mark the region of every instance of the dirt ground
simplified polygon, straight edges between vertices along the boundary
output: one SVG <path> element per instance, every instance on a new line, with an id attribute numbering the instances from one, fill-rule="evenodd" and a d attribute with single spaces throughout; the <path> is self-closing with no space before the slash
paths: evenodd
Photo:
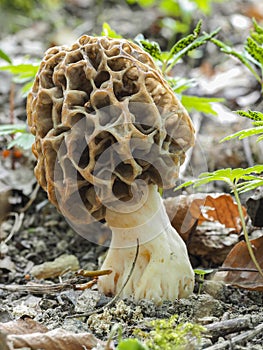
<path id="1" fill-rule="evenodd" d="M 191 297 L 173 302 L 165 302 L 161 305 L 155 305 L 152 301 L 142 300 L 137 303 L 131 300 L 117 300 L 109 307 L 105 306 L 111 299 L 100 294 L 95 286 L 84 291 L 74 290 L 73 285 L 86 281 L 84 278 L 75 276 L 74 272 L 67 271 L 59 278 L 38 279 L 32 275 L 32 268 L 65 255 L 64 259 L 73 259 L 76 268 L 82 268 L 92 271 L 98 269 L 105 255 L 110 237 L 105 227 L 98 233 L 89 228 L 92 235 L 98 234 L 103 244 L 98 245 L 75 233 L 60 213 L 48 202 L 45 192 L 39 189 L 33 203 L 24 211 L 36 185 L 36 181 L 33 173 L 34 159 L 30 151 L 25 151 L 20 159 L 14 162 L 8 157 L 0 159 L 0 180 L 6 186 L 0 194 L 0 220 L 2 220 L 0 235 L 1 246 L 0 257 L 0 323 L 10 321 L 26 315 L 52 329 L 60 328 L 77 333 L 84 331 L 90 332 L 100 339 L 107 340 L 113 325 L 117 323 L 121 325 L 124 338 L 132 336 L 135 328 L 148 330 L 150 320 L 178 315 L 178 322 L 192 322 L 204 325 L 214 325 L 214 330 L 207 335 L 203 335 L 201 343 L 188 349 L 245 349 L 258 350 L 263 349 L 263 331 L 253 334 L 257 327 L 263 323 L 263 292 L 244 290 L 217 282 L 209 278 L 204 283 L 200 292 L 198 281 Z M 225 98 L 227 102 L 218 117 L 204 116 L 194 113 L 193 118 L 198 125 L 197 145 L 191 156 L 191 172 L 188 167 L 182 170 L 182 180 L 206 170 L 212 170 L 224 167 L 250 166 L 254 156 L 260 164 L 263 160 L 263 149 L 259 144 L 255 150 L 253 144 L 232 141 L 226 145 L 218 144 L 218 140 L 227 134 L 229 130 L 238 130 L 247 124 L 229 112 L 233 109 L 250 108 L 260 110 L 261 100 L 256 83 L 246 70 L 235 61 L 218 55 L 218 50 L 209 44 L 201 65 L 192 66 L 189 74 L 188 68 L 182 66 L 180 72 L 191 77 L 200 76 L 200 71 L 213 64 L 213 76 L 218 78 L 216 82 L 205 72 L 199 80 L 199 85 L 190 92 L 205 95 L 212 89 L 213 96 Z M 84 17 L 81 7 L 70 5 L 66 11 L 75 11 L 81 23 L 73 33 L 68 30 L 69 17 L 61 27 L 50 34 L 51 23 L 39 22 L 15 34 L 10 34 L 0 37 L 0 48 L 19 61 L 26 55 L 41 57 L 49 42 L 61 43 L 63 37 L 69 41 L 75 36 L 79 36 L 84 29 L 89 33 L 100 32 L 100 22 L 96 23 L 89 10 Z M 203 19 L 206 32 L 221 26 L 221 39 L 228 40 L 237 46 L 244 42 L 251 25 L 247 15 L 248 9 L 254 6 L 263 18 L 263 10 L 258 1 L 235 1 L 216 4 L 212 16 Z M 130 9 L 122 4 L 114 10 L 114 5 L 107 9 L 103 16 L 115 30 L 128 37 L 134 37 L 140 32 L 151 34 L 152 10 L 143 14 L 139 12 L 133 15 L 134 21 L 127 20 L 131 17 Z M 10 109 L 10 87 L 14 88 L 14 108 L 15 122 L 26 122 L 25 99 L 19 92 L 21 87 L 12 85 L 10 75 L 0 72 L 1 81 L 0 90 L 0 124 L 9 123 Z M 191 256 L 194 267 L 208 267 L 217 268 L 214 263 L 201 256 Z M 72 286 L 62 290 L 53 292 L 48 288 L 54 284 L 68 282 Z M 32 290 L 23 287 L 33 282 L 43 284 L 48 289 L 38 288 Z M 249 331 L 251 336 L 244 336 L 244 340 L 232 344 L 230 339 Z M 218 183 L 208 191 L 215 192 L 223 192 L 227 190 Z M 67 317 L 81 312 L 95 312 L 87 317 Z M 0 145 L 2 150 L 7 146 L 8 138 L 0 137 Z M 11 207 L 6 207 L 6 197 L 12 200 Z M 116 9 L 121 13 L 121 19 L 116 20 Z M 167 191 L 165 198 L 174 194 Z M 230 326 L 229 320 L 234 321 L 234 325 Z M 93 6 L 90 0 L 89 9 Z M 9 215 L 3 218 L 6 211 Z M 164 41 L 163 35 L 159 40 Z"/>

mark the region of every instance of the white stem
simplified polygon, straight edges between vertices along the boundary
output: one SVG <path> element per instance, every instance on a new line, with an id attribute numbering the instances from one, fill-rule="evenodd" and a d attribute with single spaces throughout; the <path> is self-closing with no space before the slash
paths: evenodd
<path id="1" fill-rule="evenodd" d="M 194 284 L 194 274 L 188 256 L 185 244 L 182 239 L 171 224 L 156 186 L 150 185 L 148 189 L 147 197 L 142 206 L 138 209 L 130 213 L 122 213 L 107 209 L 106 219 L 112 231 L 112 241 L 106 258 L 101 269 L 112 269 L 113 272 L 107 276 L 100 277 L 98 287 L 106 294 L 115 295 L 120 290 L 124 283 L 131 268 L 135 255 L 137 243 L 137 239 L 139 239 L 140 247 L 139 253 L 133 273 L 122 293 L 121 297 L 128 297 L 133 296 L 136 301 L 143 298 L 152 299 L 156 302 L 164 300 L 174 300 L 178 298 L 186 297 L 192 293 Z"/>

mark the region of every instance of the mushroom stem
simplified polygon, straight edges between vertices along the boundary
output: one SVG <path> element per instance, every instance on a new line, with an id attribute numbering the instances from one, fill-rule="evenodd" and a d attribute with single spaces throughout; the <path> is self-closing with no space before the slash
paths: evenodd
<path id="1" fill-rule="evenodd" d="M 112 231 L 112 238 L 110 248 L 101 269 L 110 269 L 113 271 L 110 275 L 102 276 L 99 280 L 99 289 L 107 295 L 114 295 L 119 292 L 125 281 L 132 265 L 136 251 L 137 239 L 139 239 L 140 245 L 139 253 L 134 270 L 126 286 L 121 294 L 122 298 L 133 296 L 135 300 L 146 298 L 151 299 L 158 303 L 163 300 L 174 300 L 178 298 L 187 297 L 192 293 L 194 284 L 194 273 L 190 263 L 185 244 L 175 229 L 172 227 L 156 185 L 149 185 L 145 200 L 139 209 L 128 213 L 123 213 L 115 211 L 111 209 L 107 209 L 105 218 Z"/>

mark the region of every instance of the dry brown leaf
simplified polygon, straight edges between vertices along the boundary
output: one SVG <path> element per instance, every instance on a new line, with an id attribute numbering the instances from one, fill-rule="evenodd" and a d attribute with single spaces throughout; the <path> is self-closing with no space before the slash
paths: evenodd
<path id="1" fill-rule="evenodd" d="M 15 335 L 23 334 L 36 333 L 36 332 L 40 333 L 44 333 L 48 331 L 48 328 L 30 318 L 31 317 L 24 316 L 26 317 L 22 317 L 17 320 L 4 323 L 0 323 L 0 331 L 3 331 L 4 333 L 11 334 L 17 334 Z"/>
<path id="2" fill-rule="evenodd" d="M 259 272 L 241 271 L 229 271 L 227 272 L 219 272 L 215 274 L 214 278 L 217 280 L 221 280 L 228 284 L 247 289 L 252 290 L 263 291 L 263 278 Z M 228 268 L 255 269 L 255 265 L 252 261 L 248 251 L 246 242 L 242 241 L 242 242 L 237 243 L 228 255 L 223 264 L 223 267 Z M 263 270 L 263 236 L 260 237 L 250 241 L 251 242 L 257 261 Z"/>
<path id="3" fill-rule="evenodd" d="M 165 199 L 164 202 L 168 215 L 173 225 L 186 241 L 195 224 L 201 225 L 204 221 L 213 222 L 218 222 L 222 224 L 227 228 L 232 228 L 235 232 L 239 233 L 241 229 L 241 225 L 237 206 L 231 195 L 227 194 L 214 193 L 212 194 L 197 193 L 190 196 L 182 195 L 172 198 Z M 246 215 L 246 211 L 243 207 L 244 214 Z"/>
<path id="4" fill-rule="evenodd" d="M 71 350 L 96 349 L 98 345 L 106 349 L 106 343 L 99 340 L 93 335 L 90 333 L 83 333 L 75 334 L 71 332 L 68 332 L 62 329 L 56 329 L 51 331 L 47 331 L 47 328 L 38 323 L 27 318 L 11 322 L 0 324 L 0 350 L 10 350 L 23 348 L 25 347 L 34 350 L 40 349 L 47 350 Z M 113 350 L 114 348 L 113 344 L 107 345 L 107 350 Z"/>
<path id="5" fill-rule="evenodd" d="M 214 193 L 212 194 L 199 193 L 187 196 L 183 195 L 177 197 L 164 199 L 164 201 L 167 212 L 172 224 L 186 242 L 190 254 L 196 256 L 203 257 L 207 260 L 217 264 L 221 264 L 233 246 L 237 243 L 239 234 L 241 230 L 241 224 L 237 206 L 231 195 L 227 194 Z M 244 214 L 246 215 L 246 211 L 243 207 Z"/>

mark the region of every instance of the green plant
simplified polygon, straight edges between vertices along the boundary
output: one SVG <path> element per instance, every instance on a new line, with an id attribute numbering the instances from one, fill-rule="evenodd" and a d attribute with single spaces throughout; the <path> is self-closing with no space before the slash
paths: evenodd
<path id="1" fill-rule="evenodd" d="M 203 283 L 205 279 L 205 275 L 208 274 L 212 273 L 215 270 L 211 269 L 194 269 L 194 273 L 199 276 L 199 282 L 198 291 L 198 295 L 201 294 L 202 286 L 203 288 Z"/>
<path id="2" fill-rule="evenodd" d="M 31 88 L 33 83 L 33 81 L 37 72 L 39 67 L 39 63 L 16 64 L 12 64 L 12 63 L 11 59 L 5 54 L 2 51 L 2 56 L 1 54 L 0 58 L 4 58 L 4 54 L 6 58 L 5 60 L 11 64 L 6 65 L 4 66 L 0 66 L 0 70 L 5 71 L 7 71 L 12 74 L 14 78 L 13 79 L 14 82 L 19 84 L 23 84 L 22 88 L 21 90 L 24 97 L 27 95 Z"/>
<path id="3" fill-rule="evenodd" d="M 250 33 L 243 48 L 243 52 L 238 52 L 230 46 L 219 40 L 211 37 L 211 41 L 221 49 L 221 51 L 236 58 L 243 64 L 247 67 L 249 71 L 253 74 L 255 78 L 261 86 L 261 89 L 263 89 L 263 31 L 263 27 L 258 24 L 255 19 L 253 22 L 253 28 Z"/>
<path id="4" fill-rule="evenodd" d="M 178 323 L 178 315 L 173 315 L 168 319 L 158 319 L 153 321 L 148 325 L 152 328 L 149 332 L 145 332 L 140 330 L 135 330 L 134 334 L 144 341 L 150 350 L 166 350 L 187 349 L 190 343 L 194 341 L 195 345 L 200 340 L 202 332 L 206 329 L 202 326 L 197 324 L 193 324 L 189 322 L 183 323 Z"/>
<path id="5" fill-rule="evenodd" d="M 175 191 L 179 189 L 184 188 L 189 186 L 193 186 L 194 188 L 202 186 L 214 181 L 222 181 L 228 184 L 235 198 L 237 205 L 243 231 L 245 239 L 251 259 L 261 275 L 263 276 L 263 272 L 255 257 L 249 238 L 244 215 L 240 198 L 239 194 L 248 191 L 253 190 L 263 185 L 263 179 L 260 175 L 263 171 L 263 165 L 256 165 L 247 169 L 239 168 L 234 169 L 228 168 L 224 169 L 220 169 L 213 172 L 207 172 L 200 174 L 198 178 L 186 182 L 175 188 Z"/>
<path id="6" fill-rule="evenodd" d="M 137 339 L 129 338 L 130 339 L 121 340 L 118 345 L 117 348 L 117 350 L 148 350 L 149 348 L 144 344 Z"/>
<path id="7" fill-rule="evenodd" d="M 157 6 L 165 15 L 178 15 L 186 11 L 192 12 L 197 9 L 206 14 L 210 14 L 212 5 L 212 3 L 217 2 L 222 2 L 222 0 L 183 0 L 185 1 L 179 0 L 127 0 L 128 4 L 132 4 L 136 3 L 143 7 Z"/>
<path id="8" fill-rule="evenodd" d="M 10 149 L 15 146 L 19 147 L 23 149 L 30 149 L 34 141 L 34 136 L 27 130 L 27 126 L 24 124 L 6 124 L 4 125 L 0 125 L 0 136 L 9 135 L 16 135 L 16 136 L 12 141 L 8 143 L 8 149 Z"/>
<path id="9" fill-rule="evenodd" d="M 0 36 L 12 32 L 16 32 L 22 28 L 28 28 L 34 21 L 43 19 L 43 20 L 47 21 L 51 14 L 56 12 L 56 17 L 58 12 L 54 10 L 60 10 L 63 4 L 61 0 L 15 0 L 11 1 L 7 0 L 0 0 L 0 9 L 1 7 L 0 16 Z"/>
<path id="10" fill-rule="evenodd" d="M 234 138 L 244 139 L 244 138 L 256 135 L 259 135 L 256 141 L 258 142 L 263 141 L 263 113 L 257 111 L 253 111 L 249 110 L 247 112 L 245 111 L 236 111 L 240 116 L 245 117 L 253 121 L 252 124 L 254 127 L 246 129 L 241 130 L 233 134 L 227 136 L 220 141 L 221 142 L 227 141 Z"/>
<path id="11" fill-rule="evenodd" d="M 203 14 L 207 15 L 211 14 L 212 4 L 216 2 L 221 2 L 225 0 L 125 0 L 130 4 L 135 4 L 135 3 L 144 8 L 154 7 L 158 9 L 162 16 L 162 18 L 158 20 L 158 24 L 170 32 L 172 37 L 173 36 L 178 33 L 185 34 L 189 32 L 191 27 L 193 15 L 194 12 L 198 11 Z"/>
<path id="12" fill-rule="evenodd" d="M 171 76 L 171 72 L 177 63 L 187 54 L 205 44 L 217 35 L 220 29 L 218 29 L 209 34 L 205 33 L 201 35 L 202 21 L 199 21 L 192 33 L 176 42 L 169 51 L 162 51 L 157 43 L 146 40 L 140 33 L 134 40 L 139 43 L 143 49 L 153 57 L 156 63 L 160 68 L 165 78 L 170 85 L 174 92 L 181 100 L 186 109 L 190 111 L 194 109 L 201 112 L 215 115 L 218 114 L 214 111 L 212 103 L 217 102 L 222 102 L 225 100 L 221 98 L 210 98 L 195 96 L 184 94 L 184 92 L 195 84 L 194 80 L 187 79 Z"/>

